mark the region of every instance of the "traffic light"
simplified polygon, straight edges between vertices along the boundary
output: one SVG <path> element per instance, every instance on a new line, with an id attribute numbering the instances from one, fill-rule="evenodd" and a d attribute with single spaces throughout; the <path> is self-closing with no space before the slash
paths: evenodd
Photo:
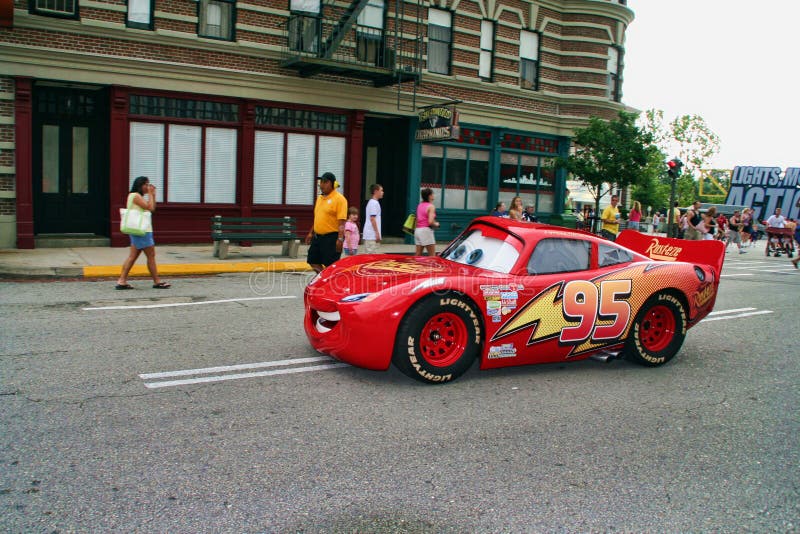
<path id="1" fill-rule="evenodd" d="M 683 164 L 679 158 L 674 158 L 667 162 L 667 171 L 669 176 L 675 178 L 680 176 L 682 170 Z"/>

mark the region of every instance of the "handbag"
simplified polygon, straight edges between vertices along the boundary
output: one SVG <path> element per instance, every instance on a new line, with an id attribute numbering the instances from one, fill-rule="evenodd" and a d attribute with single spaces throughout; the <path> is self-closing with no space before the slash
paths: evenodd
<path id="1" fill-rule="evenodd" d="M 150 211 L 132 208 L 133 196 L 129 194 L 128 207 L 120 209 L 120 231 L 125 234 L 137 236 L 143 236 L 152 231 L 152 215 Z"/>
<path id="2" fill-rule="evenodd" d="M 402 230 L 405 234 L 413 235 L 416 227 L 416 215 L 412 213 L 408 215 L 403 225 Z"/>

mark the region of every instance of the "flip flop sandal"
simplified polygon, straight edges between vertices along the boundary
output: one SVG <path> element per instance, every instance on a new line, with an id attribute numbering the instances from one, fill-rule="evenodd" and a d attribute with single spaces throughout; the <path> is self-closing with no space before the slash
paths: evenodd
<path id="1" fill-rule="evenodd" d="M 116 290 L 131 290 L 135 288 L 129 284 L 117 284 L 115 287 Z"/>
<path id="2" fill-rule="evenodd" d="M 153 285 L 153 288 L 158 289 L 169 289 L 171 286 L 171 284 L 165 282 L 161 282 Z"/>

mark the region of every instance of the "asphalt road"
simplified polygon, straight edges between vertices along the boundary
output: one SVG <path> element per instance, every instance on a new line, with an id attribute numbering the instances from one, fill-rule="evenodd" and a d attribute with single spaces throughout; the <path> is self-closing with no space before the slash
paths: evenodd
<path id="1" fill-rule="evenodd" d="M 372 372 L 338 364 L 313 352 L 302 331 L 302 289 L 308 275 L 236 275 L 175 279 L 171 291 L 155 291 L 142 279 L 134 291 L 113 291 L 113 281 L 0 282 L 0 530 L 10 532 L 547 532 L 645 531 L 788 532 L 800 530 L 799 334 L 797 317 L 800 276 L 784 258 L 767 258 L 755 251 L 741 256 L 729 253 L 715 313 L 690 331 L 679 355 L 666 366 L 650 370 L 621 360 L 606 364 L 590 361 L 489 371 L 472 370 L 455 382 L 441 386 L 421 385 L 396 371 Z"/>

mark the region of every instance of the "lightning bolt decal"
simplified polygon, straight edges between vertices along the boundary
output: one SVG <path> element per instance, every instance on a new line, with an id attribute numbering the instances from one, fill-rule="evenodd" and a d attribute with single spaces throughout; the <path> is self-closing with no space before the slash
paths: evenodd
<path id="1" fill-rule="evenodd" d="M 533 299 L 499 329 L 492 339 L 493 341 L 514 333 L 530 326 L 534 327 L 527 345 L 552 337 L 559 334 L 564 325 L 561 301 L 561 291 L 563 287 L 563 282 L 559 282 L 543 291 Z"/>
<path id="2" fill-rule="evenodd" d="M 528 327 L 532 327 L 532 331 L 526 346 L 560 336 L 563 329 L 582 323 L 582 318 L 565 313 L 564 292 L 565 285 L 577 281 L 562 281 L 548 287 L 526 304 L 500 328 L 492 338 L 492 341 L 508 336 Z M 618 344 L 626 337 L 632 319 L 645 299 L 649 296 L 650 292 L 641 292 L 634 295 L 625 295 L 625 299 L 631 306 L 625 320 L 623 335 L 610 339 L 594 339 L 590 337 L 574 343 L 563 342 L 572 345 L 570 356 L 593 350 L 611 344 Z M 601 282 L 611 280 L 639 280 L 645 272 L 659 268 L 661 266 L 649 263 L 630 266 L 606 274 L 586 282 L 594 285 L 599 295 Z M 613 321 L 600 315 L 594 315 L 593 323 L 594 328 L 611 325 Z M 600 311 L 593 307 L 592 311 L 596 314 Z"/>

